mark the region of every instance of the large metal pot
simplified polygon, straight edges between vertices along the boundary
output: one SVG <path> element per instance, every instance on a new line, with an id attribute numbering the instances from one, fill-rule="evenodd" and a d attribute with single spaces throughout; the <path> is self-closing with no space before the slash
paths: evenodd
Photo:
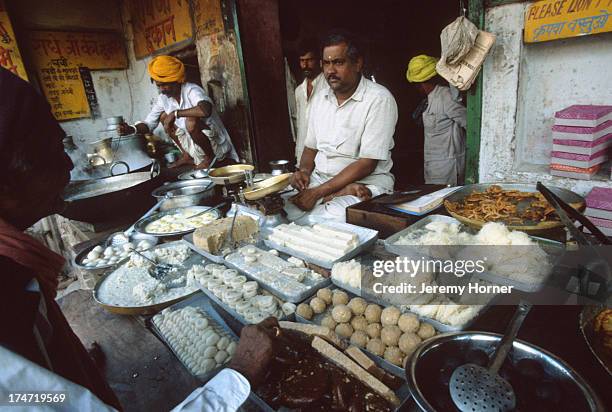
<path id="1" fill-rule="evenodd" d="M 501 335 L 487 332 L 450 332 L 430 338 L 414 352 L 406 366 L 406 377 L 410 391 L 415 402 L 422 411 L 433 412 L 455 409 L 448 393 L 448 387 L 439 379 L 443 372 L 440 365 L 448 365 L 457 361 L 450 358 L 458 358 L 461 365 L 467 361 L 460 358 L 471 350 L 483 351 L 490 357 L 501 340 Z M 514 363 L 523 359 L 532 359 L 541 365 L 551 383 L 556 384 L 561 383 L 573 385 L 573 390 L 580 394 L 584 403 L 584 407 L 576 405 L 576 410 L 604 411 L 601 401 L 587 382 L 565 362 L 549 352 L 532 344 L 517 339 L 513 342 L 511 351 L 507 361 Z M 435 408 L 435 404 L 446 405 Z"/>
<path id="2" fill-rule="evenodd" d="M 63 196 L 68 205 L 61 215 L 70 219 L 94 223 L 112 220 L 134 215 L 140 215 L 153 205 L 153 200 L 150 196 L 151 191 L 160 184 L 159 167 L 156 162 L 149 172 L 139 172 L 104 178 L 84 181 L 71 182 L 66 188 Z"/>
<path id="3" fill-rule="evenodd" d="M 151 195 L 157 199 L 157 201 L 165 199 L 159 210 L 165 211 L 171 209 L 199 205 L 202 201 L 214 197 L 214 183 L 209 179 L 193 179 L 164 184 L 153 191 Z"/>

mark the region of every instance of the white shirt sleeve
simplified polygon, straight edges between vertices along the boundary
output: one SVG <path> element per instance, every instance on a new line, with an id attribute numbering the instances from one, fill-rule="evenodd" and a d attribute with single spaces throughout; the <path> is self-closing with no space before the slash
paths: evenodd
<path id="1" fill-rule="evenodd" d="M 163 96 L 159 95 L 154 104 L 150 112 L 142 122 L 136 122 L 139 123 L 144 123 L 149 129 L 151 133 L 156 129 L 159 124 L 160 117 L 163 112 L 165 112 L 164 106 L 161 100 Z"/>
<path id="2" fill-rule="evenodd" d="M 249 395 L 250 391 L 250 385 L 247 379 L 235 370 L 227 368 L 221 371 L 204 386 L 199 388 L 194 391 L 180 404 L 173 409 L 173 412 L 209 411 L 214 412 L 235 412 L 245 402 Z"/>
<path id="3" fill-rule="evenodd" d="M 316 116 L 316 114 L 312 114 L 317 111 L 316 102 L 317 101 L 313 101 L 310 108 L 310 112 L 308 118 L 306 137 L 304 142 L 304 146 L 312 149 L 317 150 L 316 128 L 314 119 Z M 318 99 L 318 97 L 314 95 L 314 99 Z"/>
<path id="4" fill-rule="evenodd" d="M 109 412 L 116 412 L 114 408 L 104 403 L 87 389 L 62 377 L 19 355 L 0 346 L 0 364 L 2 368 L 0 375 L 0 409 L 9 399 L 8 394 L 17 392 L 22 393 L 42 392 L 64 394 L 66 398 L 64 402 L 45 405 L 37 403 L 37 410 L 46 411 L 77 412 L 84 411 Z M 225 369 L 220 372 L 205 385 L 196 389 L 182 402 L 172 410 L 176 412 L 200 411 L 223 412 L 235 412 L 248 398 L 250 391 L 250 385 L 247 379 L 239 373 L 231 369 Z M 28 404 L 17 405 L 11 405 L 10 410 L 16 412 L 29 411 Z"/>
<path id="5" fill-rule="evenodd" d="M 22 392 L 55 393 L 65 395 L 65 401 L 51 404 L 37 404 L 36 409 L 44 411 L 64 411 L 68 412 L 93 411 L 99 412 L 116 411 L 114 408 L 105 404 L 86 388 L 67 380 L 47 369 L 5 348 L 0 345 L 0 362 L 2 373 L 0 373 L 0 408 L 9 400 L 8 393 Z M 11 407 L 10 410 L 15 412 L 31 410 L 31 404 L 22 403 Z"/>
<path id="6" fill-rule="evenodd" d="M 187 91 L 187 100 L 190 104 L 189 103 L 190 108 L 197 106 L 198 102 L 205 101 L 213 104 L 212 100 L 200 86 L 194 85 Z"/>
<path id="7" fill-rule="evenodd" d="M 365 125 L 361 138 L 360 149 L 358 157 L 379 160 L 389 160 L 390 156 L 390 151 L 394 143 L 393 138 L 398 116 L 398 112 L 396 102 L 392 95 L 389 93 L 379 95 L 372 104 L 366 118 Z"/>

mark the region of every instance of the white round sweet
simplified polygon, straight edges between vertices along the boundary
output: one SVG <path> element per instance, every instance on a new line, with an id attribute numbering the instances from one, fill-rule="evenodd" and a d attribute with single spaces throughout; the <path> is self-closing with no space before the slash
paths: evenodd
<path id="1" fill-rule="evenodd" d="M 97 251 L 93 250 L 87 254 L 87 258 L 91 260 L 93 260 L 98 259 L 100 255 Z"/>
<path id="2" fill-rule="evenodd" d="M 270 249 L 272 250 L 267 251 L 271 254 L 275 256 L 279 256 L 279 254 L 278 250 L 274 249 Z"/>
<path id="3" fill-rule="evenodd" d="M 230 342 L 226 349 L 225 349 L 227 353 L 231 356 L 233 356 L 235 352 L 237 347 L 237 343 L 235 342 Z"/>
<path id="4" fill-rule="evenodd" d="M 218 350 L 216 347 L 217 346 L 207 346 L 202 353 L 203 357 L 206 358 L 214 358 Z"/>
<path id="5" fill-rule="evenodd" d="M 230 342 L 230 339 L 224 336 L 217 342 L 217 348 L 220 350 L 225 350 L 228 346 Z"/>
<path id="6" fill-rule="evenodd" d="M 216 367 L 216 362 L 212 359 L 206 359 L 202 364 L 202 369 L 204 373 L 208 372 L 212 370 Z"/>
<path id="7" fill-rule="evenodd" d="M 122 249 L 125 251 L 129 251 L 133 249 L 134 247 L 133 243 L 129 242 L 122 245 Z"/>
<path id="8" fill-rule="evenodd" d="M 228 357 L 229 356 L 227 352 L 223 350 L 219 350 L 221 351 L 218 351 L 214 358 L 218 365 L 219 364 L 223 364 L 224 362 Z"/>
<path id="9" fill-rule="evenodd" d="M 101 253 L 105 250 L 99 245 L 95 247 L 94 247 L 93 251 L 97 252 L 99 254 L 103 254 Z"/>
<path id="10" fill-rule="evenodd" d="M 108 247 L 104 250 L 103 254 L 105 257 L 109 257 L 113 255 L 114 253 L 114 249 L 112 247 Z"/>
<path id="11" fill-rule="evenodd" d="M 214 333 L 213 334 L 209 336 L 206 340 L 206 344 L 210 346 L 211 345 L 216 345 L 220 338 L 218 334 Z"/>
<path id="12" fill-rule="evenodd" d="M 255 263 L 257 260 L 257 256 L 247 255 L 244 259 L 246 263 Z"/>

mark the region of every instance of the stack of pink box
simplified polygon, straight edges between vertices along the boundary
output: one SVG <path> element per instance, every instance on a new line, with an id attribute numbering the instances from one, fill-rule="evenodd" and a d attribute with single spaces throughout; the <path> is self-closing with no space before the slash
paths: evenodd
<path id="1" fill-rule="evenodd" d="M 586 203 L 587 207 L 584 214 L 591 222 L 607 236 L 612 236 L 612 188 L 594 187 L 586 197 Z"/>
<path id="2" fill-rule="evenodd" d="M 580 179 L 590 180 L 608 159 L 609 149 L 612 144 L 612 106 L 582 105 L 574 105 L 556 113 L 553 129 L 553 150 L 551 154 L 551 163 L 550 167 L 552 175 Z"/>

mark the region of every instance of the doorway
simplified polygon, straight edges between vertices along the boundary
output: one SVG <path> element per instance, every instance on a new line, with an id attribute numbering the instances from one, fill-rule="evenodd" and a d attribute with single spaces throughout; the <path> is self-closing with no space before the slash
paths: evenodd
<path id="1" fill-rule="evenodd" d="M 392 171 L 396 179 L 396 188 L 402 188 L 409 184 L 419 184 L 423 182 L 423 129 L 412 120 L 412 112 L 423 98 L 406 79 L 405 75 L 409 59 L 417 54 L 440 55 L 440 31 L 459 15 L 460 2 L 456 0 L 430 0 L 426 2 L 416 2 L 401 0 L 379 0 L 375 2 L 364 0 L 337 0 L 333 2 L 326 0 L 281 0 L 279 4 L 280 27 L 283 50 L 298 84 L 303 80 L 298 65 L 296 50 L 301 39 L 311 37 L 319 38 L 332 29 L 345 29 L 355 34 L 360 40 L 365 50 L 365 74 L 390 90 L 397 102 L 399 115 L 395 133 L 395 146 L 392 152 L 394 166 Z"/>

